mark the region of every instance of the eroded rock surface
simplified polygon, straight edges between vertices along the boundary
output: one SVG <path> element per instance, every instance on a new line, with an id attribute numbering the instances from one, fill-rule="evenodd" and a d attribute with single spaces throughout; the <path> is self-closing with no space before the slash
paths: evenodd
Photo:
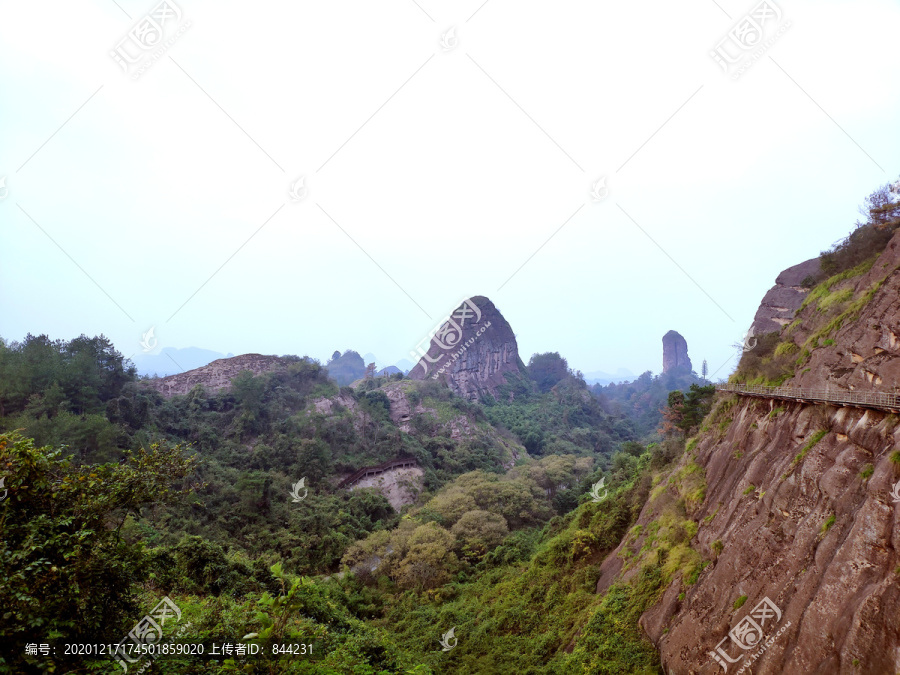
<path id="1" fill-rule="evenodd" d="M 858 316 L 850 316 L 837 331 L 813 350 L 805 369 L 785 385 L 813 389 L 833 388 L 847 390 L 897 393 L 900 389 L 900 265 L 900 231 L 898 231 L 869 271 L 864 275 L 850 279 L 832 288 L 831 292 L 836 294 L 846 289 L 856 298 L 863 298 L 866 293 L 873 292 L 872 298 L 861 310 Z M 798 314 L 799 324 L 789 337 L 802 345 L 821 323 L 818 307 L 808 306 Z"/>
<path id="2" fill-rule="evenodd" d="M 465 301 L 453 311 L 431 338 L 427 350 L 409 373 L 409 377 L 414 380 L 441 379 L 446 382 L 452 391 L 461 397 L 475 401 L 486 395 L 497 396 L 499 387 L 506 382 L 505 375 L 509 373 L 521 373 L 524 367 L 519 356 L 515 337 L 509 324 L 488 298 L 481 296 L 475 296 Z"/>
<path id="3" fill-rule="evenodd" d="M 393 508 L 398 511 L 405 505 L 414 503 L 422 489 L 424 471 L 418 467 L 409 467 L 386 470 L 379 475 L 363 478 L 349 489 L 374 488 L 380 491 L 387 499 Z"/>
<path id="4" fill-rule="evenodd" d="M 248 370 L 257 375 L 286 367 L 286 362 L 282 357 L 257 354 L 247 354 L 234 357 L 215 360 L 205 366 L 178 374 L 156 379 L 145 380 L 146 384 L 155 389 L 167 398 L 176 395 L 185 395 L 198 384 L 202 385 L 208 392 L 212 393 L 228 388 L 233 378 L 242 371 Z"/>
<path id="5" fill-rule="evenodd" d="M 820 258 L 814 258 L 786 269 L 777 276 L 775 284 L 764 296 L 755 315 L 752 325 L 753 335 L 760 335 L 771 332 L 777 332 L 794 320 L 795 314 L 810 290 L 810 286 L 803 286 L 804 282 L 810 283 L 809 278 L 821 275 Z"/>
<path id="6" fill-rule="evenodd" d="M 892 417 L 875 411 L 779 402 L 786 410 L 770 418 L 773 403 L 740 397 L 730 412 L 734 419 L 724 435 L 706 434 L 681 466 L 693 460 L 703 468 L 708 488 L 704 502 L 689 516 L 700 526 L 691 546 L 711 562 L 694 585 L 683 586 L 679 575 L 640 622 L 660 651 L 666 672 L 717 673 L 723 670 L 710 655 L 720 643 L 730 658 L 742 659 L 728 670 L 734 673 L 760 649 L 741 650 L 729 637 L 729 630 L 740 626 L 764 598 L 769 598 L 782 614 L 779 621 L 772 615 L 762 629 L 766 641 L 785 629 L 751 665 L 754 675 L 789 673 L 894 673 L 900 671 L 900 591 L 896 571 L 900 563 L 897 507 L 890 492 L 899 475 L 889 457 L 897 445 L 900 430 Z M 650 523 L 665 494 L 646 506 L 638 522 Z M 824 434 L 794 466 L 794 458 L 824 430 Z M 744 605 L 735 610 L 735 602 L 746 596 Z M 722 542 L 721 552 L 716 556 L 714 542 Z M 603 567 L 616 567 L 611 555 Z"/>
<path id="7" fill-rule="evenodd" d="M 692 365 L 688 353 L 687 343 L 684 337 L 674 330 L 671 330 L 662 337 L 663 347 L 663 373 L 668 373 L 676 370 L 688 372 L 692 372 Z"/>

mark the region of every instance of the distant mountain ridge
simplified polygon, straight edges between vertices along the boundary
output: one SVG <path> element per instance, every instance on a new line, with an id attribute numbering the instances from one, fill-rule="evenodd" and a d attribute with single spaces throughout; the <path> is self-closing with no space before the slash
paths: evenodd
<path id="1" fill-rule="evenodd" d="M 210 392 L 216 392 L 229 387 L 233 378 L 243 371 L 249 371 L 256 375 L 286 367 L 293 359 L 270 355 L 247 354 L 234 357 L 219 359 L 199 368 L 162 378 L 145 380 L 145 384 L 160 392 L 165 397 L 187 394 L 198 384 Z"/>
<path id="2" fill-rule="evenodd" d="M 583 373 L 583 377 L 588 386 L 596 384 L 603 385 L 614 383 L 630 382 L 638 377 L 629 370 L 624 368 L 618 368 L 614 374 L 603 371 L 595 371 L 587 373 Z"/>
<path id="3" fill-rule="evenodd" d="M 234 357 L 233 353 L 225 354 L 210 350 L 196 347 L 179 348 L 167 347 L 155 354 L 140 353 L 133 355 L 130 359 L 135 365 L 139 375 L 164 377 L 184 372 L 204 366 L 218 359 Z"/>

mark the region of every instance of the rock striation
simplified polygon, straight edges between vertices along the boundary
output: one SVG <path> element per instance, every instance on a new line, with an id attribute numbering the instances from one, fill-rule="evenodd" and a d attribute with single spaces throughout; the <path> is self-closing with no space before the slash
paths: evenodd
<path id="1" fill-rule="evenodd" d="M 686 454 L 645 507 L 637 523 L 646 531 L 652 523 L 665 522 L 665 504 L 684 504 L 686 476 L 704 477 L 702 502 L 687 500 L 687 514 L 696 532 L 690 544 L 708 564 L 692 584 L 677 574 L 655 605 L 642 616 L 640 624 L 659 651 L 666 673 L 718 673 L 727 659 L 729 672 L 774 675 L 785 673 L 896 673 L 900 667 L 900 640 L 896 628 L 900 613 L 900 590 L 898 584 L 900 513 L 891 495 L 898 477 L 891 455 L 900 440 L 900 430 L 889 414 L 854 408 L 778 402 L 738 397 L 722 419 L 731 421 L 724 433 L 715 430 L 699 435 L 694 452 Z M 607 556 L 601 569 L 602 592 L 622 568 L 623 560 L 648 543 L 644 533 Z M 761 625 L 762 635 L 743 632 L 754 623 Z"/>
<path id="2" fill-rule="evenodd" d="M 159 392 L 166 398 L 186 394 L 198 384 L 203 386 L 208 392 L 213 393 L 228 388 L 233 378 L 240 372 L 248 370 L 257 375 L 286 367 L 287 361 L 277 356 L 254 354 L 247 354 L 234 357 L 215 360 L 205 366 L 167 377 L 145 380 L 146 384 Z"/>
<path id="3" fill-rule="evenodd" d="M 688 353 L 686 340 L 677 331 L 671 330 L 662 337 L 663 347 L 663 374 L 668 373 L 676 370 L 690 373 L 692 370 L 692 365 Z"/>
<path id="4" fill-rule="evenodd" d="M 900 429 L 895 415 L 875 410 L 724 395 L 674 467 L 658 476 L 632 532 L 602 561 L 597 590 L 605 593 L 613 582 L 633 579 L 641 572 L 644 552 L 650 550 L 673 572 L 664 590 L 639 622 L 659 652 L 665 672 L 774 675 L 782 673 L 900 673 L 900 587 L 896 581 L 900 567 L 900 471 L 897 464 Z M 868 270 L 821 288 L 805 307 L 782 312 L 775 324 L 788 354 L 800 354 L 791 386 L 893 392 L 900 382 L 900 232 Z M 805 295 L 804 287 L 792 288 L 816 269 L 806 262 L 778 276 L 785 288 Z M 796 314 L 790 328 L 781 329 L 780 321 Z M 652 551 L 663 539 L 667 550 Z"/>
<path id="5" fill-rule="evenodd" d="M 422 341 L 413 354 L 419 359 L 407 376 L 414 380 L 443 380 L 455 394 L 475 402 L 485 395 L 498 396 L 498 387 L 506 383 L 506 374 L 523 373 L 524 367 L 519 356 L 515 337 L 509 324 L 488 298 L 479 295 L 465 300 Z"/>
<path id="6" fill-rule="evenodd" d="M 843 320 L 841 327 L 812 349 L 809 361 L 787 386 L 815 389 L 833 388 L 854 391 L 900 392 L 900 231 L 897 232 L 867 273 L 835 284 L 830 290 L 831 297 L 840 297 L 841 292 L 849 295 L 848 299 L 825 309 L 825 314 L 820 308 L 821 300 L 817 303 L 811 302 L 797 314 L 798 323 L 789 336 L 798 345 L 805 345 L 810 336 L 816 333 L 823 321 L 835 320 L 832 314 L 845 311 L 844 305 L 873 294 L 856 315 L 852 314 Z"/>
<path id="7" fill-rule="evenodd" d="M 751 329 L 756 336 L 771 332 L 777 332 L 794 320 L 795 314 L 802 304 L 810 289 L 804 282 L 809 283 L 809 278 L 818 278 L 822 273 L 819 258 L 814 258 L 783 270 L 777 277 L 774 285 L 764 296 L 755 315 Z"/>

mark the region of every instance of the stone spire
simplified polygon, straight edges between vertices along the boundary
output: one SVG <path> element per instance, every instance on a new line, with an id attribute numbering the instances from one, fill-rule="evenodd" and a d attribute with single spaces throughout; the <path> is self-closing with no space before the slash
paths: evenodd
<path id="1" fill-rule="evenodd" d="M 680 370 L 686 372 L 692 372 L 692 365 L 688 354 L 688 350 L 686 341 L 677 331 L 671 330 L 662 337 L 663 347 L 663 374 L 676 370 Z"/>
<path id="2" fill-rule="evenodd" d="M 436 379 L 445 381 L 454 393 L 470 400 L 477 400 L 484 395 L 497 396 L 499 386 L 506 382 L 505 375 L 511 372 L 521 373 L 521 363 L 514 334 L 508 323 L 489 299 L 481 295 L 465 299 L 433 332 L 429 342 L 427 337 L 420 344 L 419 353 L 413 352 L 414 356 L 422 355 L 409 373 L 409 378 L 417 380 Z"/>

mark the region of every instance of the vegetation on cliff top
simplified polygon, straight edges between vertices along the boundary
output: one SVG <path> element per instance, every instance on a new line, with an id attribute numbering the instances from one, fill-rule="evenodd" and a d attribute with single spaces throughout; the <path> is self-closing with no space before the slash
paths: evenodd
<path id="1" fill-rule="evenodd" d="M 802 285 L 811 289 L 805 298 L 794 321 L 780 331 L 758 336 L 756 347 L 743 353 L 738 367 L 728 382 L 778 386 L 795 376 L 797 369 L 804 366 L 814 350 L 827 344 L 838 330 L 854 320 L 878 290 L 883 280 L 866 288 L 856 289 L 857 280 L 869 271 L 900 225 L 900 203 L 892 199 L 890 184 L 885 184 L 869 195 L 860 210 L 866 217 L 865 222 L 858 222 L 850 234 L 819 255 L 821 273 L 803 280 Z M 800 327 L 809 336 L 798 345 L 795 336 Z M 894 270 L 884 270 L 885 276 Z"/>

